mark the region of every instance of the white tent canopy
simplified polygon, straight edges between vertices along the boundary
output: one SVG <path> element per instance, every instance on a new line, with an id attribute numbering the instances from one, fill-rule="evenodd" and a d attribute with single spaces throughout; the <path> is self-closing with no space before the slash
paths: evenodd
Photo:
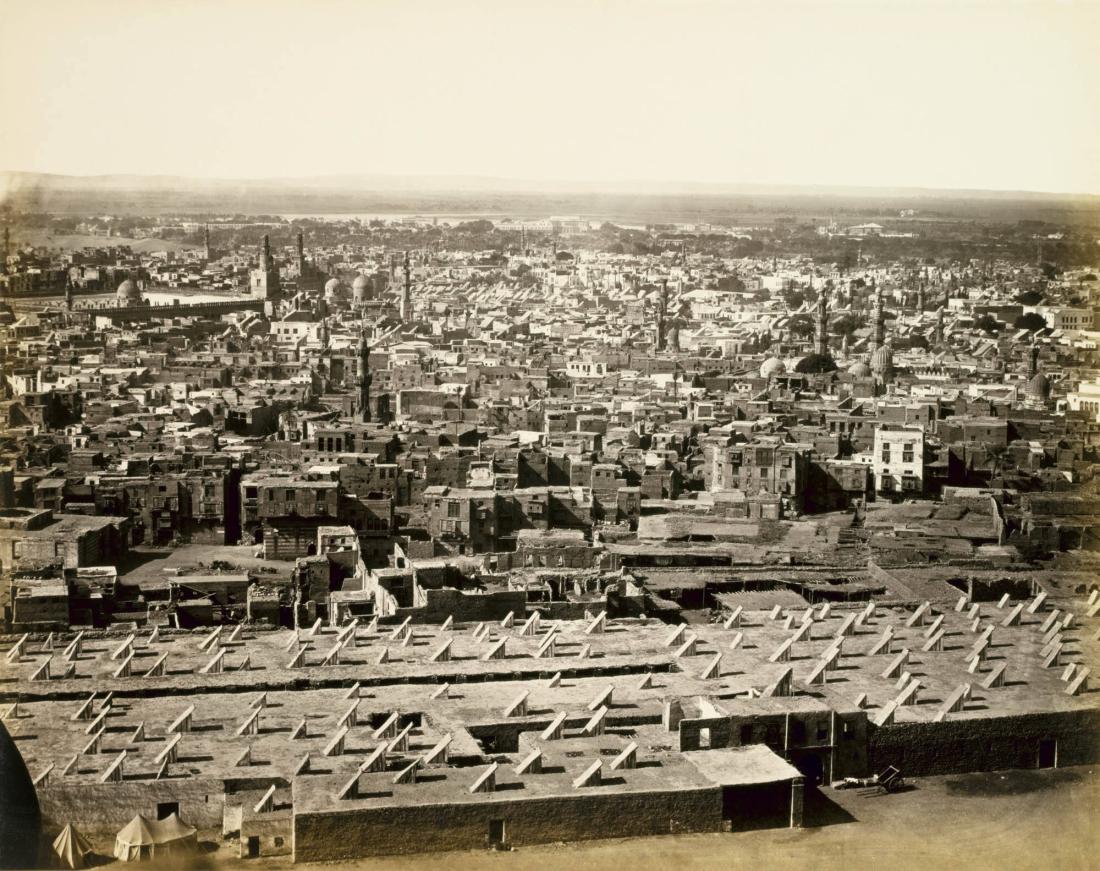
<path id="1" fill-rule="evenodd" d="M 183 822 L 177 814 L 173 813 L 161 821 L 151 820 L 139 814 L 134 817 L 117 835 L 114 856 L 123 861 L 134 861 L 185 852 L 192 852 L 197 849 L 197 830 Z"/>
<path id="2" fill-rule="evenodd" d="M 74 869 L 80 869 L 86 867 L 88 856 L 93 852 L 92 847 L 87 838 L 71 825 L 67 824 L 61 831 L 53 842 L 53 850 L 59 862 L 61 868 Z"/>

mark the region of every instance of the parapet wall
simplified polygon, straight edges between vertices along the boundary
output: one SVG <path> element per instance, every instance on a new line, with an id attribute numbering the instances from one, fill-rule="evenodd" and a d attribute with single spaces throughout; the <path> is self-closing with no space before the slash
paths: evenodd
<path id="1" fill-rule="evenodd" d="M 506 841 L 514 846 L 603 838 L 649 836 L 681 832 L 711 832 L 723 830 L 722 791 L 718 786 L 699 789 L 641 793 L 599 793 L 538 799 L 509 799 L 506 793 L 495 793 L 484 802 L 441 805 L 416 805 L 296 814 L 294 821 L 294 862 L 345 860 L 375 855 L 478 849 L 487 847 L 490 820 L 504 820 Z"/>

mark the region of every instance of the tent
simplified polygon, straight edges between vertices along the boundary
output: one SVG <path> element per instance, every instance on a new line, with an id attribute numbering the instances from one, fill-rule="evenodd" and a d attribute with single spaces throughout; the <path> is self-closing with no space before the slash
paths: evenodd
<path id="1" fill-rule="evenodd" d="M 87 858 L 93 851 L 92 847 L 87 838 L 71 825 L 67 824 L 53 842 L 53 850 L 58 860 L 59 868 L 78 869 L 86 867 L 87 863 Z"/>
<path id="2" fill-rule="evenodd" d="M 197 850 L 197 830 L 183 822 L 175 812 L 164 819 L 158 821 L 150 820 L 139 814 L 134 817 L 117 835 L 114 853 L 115 857 L 123 861 L 135 861 L 185 852 L 191 852 Z"/>

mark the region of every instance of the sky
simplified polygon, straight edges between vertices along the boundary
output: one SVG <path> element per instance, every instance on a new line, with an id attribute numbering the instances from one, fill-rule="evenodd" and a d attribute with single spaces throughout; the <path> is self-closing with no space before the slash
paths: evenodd
<path id="1" fill-rule="evenodd" d="M 86 175 L 126 173 L 226 178 L 296 177 L 334 174 L 475 176 L 586 182 L 690 182 L 991 189 L 1100 194 L 1100 0 L 942 0 L 728 0 L 300 0 L 0 0 L 0 169 Z"/>

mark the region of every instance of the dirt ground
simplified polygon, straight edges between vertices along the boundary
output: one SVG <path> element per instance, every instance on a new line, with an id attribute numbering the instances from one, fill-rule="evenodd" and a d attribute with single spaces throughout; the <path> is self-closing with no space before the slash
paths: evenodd
<path id="1" fill-rule="evenodd" d="M 1062 871 L 1097 868 L 1100 863 L 1100 828 L 1095 825 L 1100 806 L 1100 768 L 1082 767 L 1043 771 L 1013 771 L 913 779 L 905 791 L 887 795 L 870 795 L 854 790 L 825 790 L 825 801 L 806 809 L 816 825 L 794 830 L 764 830 L 731 834 L 687 835 L 526 847 L 510 852 L 464 852 L 373 859 L 311 866 L 342 871 L 413 871 L 421 868 L 522 870 L 583 869 L 614 871 L 649 869 L 765 869 L 918 868 L 1058 869 Z M 229 858 L 227 846 L 200 863 L 206 867 L 259 868 L 262 863 Z M 292 868 L 287 860 L 264 860 L 262 868 Z"/>
<path id="2" fill-rule="evenodd" d="M 265 560 L 254 555 L 255 548 L 251 545 L 237 546 L 187 544 L 172 548 L 162 548 L 147 546 L 136 546 L 119 566 L 119 577 L 121 582 L 127 584 L 139 584 L 143 582 L 167 580 L 178 571 L 201 574 L 212 571 L 212 564 L 217 561 L 229 564 L 228 572 L 261 571 L 270 578 L 289 577 L 293 569 L 294 562 Z"/>

